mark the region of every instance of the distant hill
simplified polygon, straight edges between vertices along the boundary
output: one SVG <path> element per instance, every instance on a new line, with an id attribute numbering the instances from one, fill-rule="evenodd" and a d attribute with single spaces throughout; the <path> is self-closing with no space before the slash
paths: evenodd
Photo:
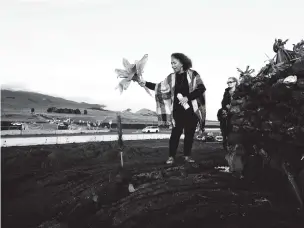
<path id="1" fill-rule="evenodd" d="M 142 109 L 141 109 L 135 113 L 137 114 L 145 116 L 156 116 L 157 115 L 156 112 L 152 111 L 148 109 L 144 109 L 146 108 Z"/>
<path id="2" fill-rule="evenodd" d="M 1 116 L 2 120 L 11 121 L 40 121 L 42 116 L 33 116 L 30 112 L 31 108 L 34 108 L 36 113 L 46 113 L 48 107 L 80 109 L 82 114 L 80 115 L 73 114 L 73 119 L 77 120 L 79 119 L 93 121 L 116 121 L 117 113 L 116 111 L 106 110 L 104 105 L 86 103 L 84 102 L 77 102 L 61 98 L 33 92 L 21 91 L 1 90 Z M 157 121 L 157 117 L 156 112 L 145 108 L 144 108 L 134 113 L 130 108 L 122 112 L 122 116 L 123 122 L 136 123 L 155 124 Z M 218 121 L 210 121 L 206 120 L 206 125 L 219 125 Z M 57 117 L 61 115 L 57 113 L 48 113 L 48 115 Z M 87 109 L 88 113 L 87 115 L 83 115 L 83 109 Z"/>
<path id="3" fill-rule="evenodd" d="M 132 113 L 132 110 L 129 108 L 123 111 L 121 112 L 124 113 Z"/>
<path id="4" fill-rule="evenodd" d="M 38 93 L 22 91 L 1 90 L 1 101 L 2 109 L 8 109 L 19 110 L 27 108 L 44 109 L 46 110 L 49 107 L 66 108 L 77 109 L 87 109 L 93 107 L 104 107 L 103 105 L 93 104 L 82 102 L 81 103 L 61 98 Z"/>
<path id="5" fill-rule="evenodd" d="M 104 109 L 104 105 L 93 104 L 82 102 L 77 102 L 61 98 L 33 92 L 23 91 L 14 91 L 3 89 L 1 92 L 1 119 L 7 121 L 42 121 L 40 116 L 34 115 L 31 114 L 31 108 L 34 108 L 36 113 L 46 113 L 49 117 L 70 116 L 73 120 L 96 121 L 104 121 L 113 120 L 115 123 L 117 116 L 117 111 L 113 111 Z M 156 122 L 157 120 L 156 116 L 147 116 L 131 112 L 131 109 L 128 109 L 122 112 L 122 118 L 123 122 L 132 123 L 145 123 L 150 124 Z M 47 109 L 50 107 L 74 109 L 78 109 L 82 112 L 80 115 L 72 114 L 47 113 Z M 83 111 L 85 108 L 88 114 L 84 116 Z"/>

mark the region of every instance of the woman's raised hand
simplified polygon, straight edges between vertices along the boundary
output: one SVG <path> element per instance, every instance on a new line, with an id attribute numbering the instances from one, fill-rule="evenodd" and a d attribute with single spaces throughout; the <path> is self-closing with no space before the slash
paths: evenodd
<path id="1" fill-rule="evenodd" d="M 145 87 L 146 81 L 141 79 L 138 81 L 138 83 L 141 87 Z"/>

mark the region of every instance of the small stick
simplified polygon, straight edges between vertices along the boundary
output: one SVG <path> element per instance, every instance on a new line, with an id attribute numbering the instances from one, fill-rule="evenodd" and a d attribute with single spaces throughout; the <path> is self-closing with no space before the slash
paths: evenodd
<path id="1" fill-rule="evenodd" d="M 118 136 L 118 145 L 120 149 L 120 153 L 121 167 L 123 167 L 123 153 L 122 149 L 123 147 L 122 132 L 122 123 L 120 114 L 117 115 L 117 120 Z"/>
<path id="2" fill-rule="evenodd" d="M 301 208 L 303 208 L 303 200 L 301 196 L 300 190 L 294 178 L 294 177 L 290 171 L 291 170 L 288 170 L 286 162 L 283 162 L 282 165 L 283 170 L 288 179 L 289 183 L 290 183 L 294 192 L 299 203 Z"/>
<path id="3" fill-rule="evenodd" d="M 121 166 L 122 168 L 123 166 L 123 152 L 121 150 L 120 154 Z"/>

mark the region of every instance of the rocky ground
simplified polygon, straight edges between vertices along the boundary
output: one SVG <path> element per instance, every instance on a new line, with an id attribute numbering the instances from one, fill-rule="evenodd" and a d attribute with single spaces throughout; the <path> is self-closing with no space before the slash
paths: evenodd
<path id="1" fill-rule="evenodd" d="M 24 147 L 1 148 L 2 184 L 2 227 L 7 228 L 33 227 L 38 228 L 55 228 L 140 227 L 155 227 L 159 228 L 180 227 L 225 227 L 229 228 L 250 227 L 304 227 L 304 217 L 303 212 L 299 210 L 294 196 L 291 192 L 287 181 L 280 174 L 268 169 L 255 166 L 245 166 L 246 178 L 241 179 L 216 167 L 226 165 L 224 158 L 225 154 L 219 143 L 209 143 L 195 142 L 193 148 L 193 156 L 197 162 L 191 165 L 183 163 L 181 157 L 174 166 L 167 166 L 163 163 L 167 157 L 167 140 L 149 141 L 129 141 L 125 143 L 124 153 L 125 169 L 119 169 L 120 161 L 119 151 L 115 143 L 111 142 Z M 134 185 L 135 191 L 130 187 L 130 183 Z M 183 150 L 181 142 L 179 151 Z"/>

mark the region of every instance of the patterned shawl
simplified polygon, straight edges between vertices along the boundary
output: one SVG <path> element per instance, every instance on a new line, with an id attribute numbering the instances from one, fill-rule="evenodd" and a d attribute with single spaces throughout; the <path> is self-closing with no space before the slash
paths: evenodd
<path id="1" fill-rule="evenodd" d="M 173 110 L 174 98 L 175 84 L 176 74 L 172 73 L 162 82 L 156 84 L 155 89 L 156 108 L 156 112 L 158 117 L 158 125 L 171 125 L 175 126 L 175 121 L 173 117 Z M 204 129 L 205 125 L 206 112 L 205 99 L 205 92 L 200 97 L 191 101 L 192 103 L 193 109 L 196 115 L 198 116 L 201 129 Z M 199 74 L 195 71 L 189 69 L 187 72 L 187 77 L 189 85 L 189 91 L 190 93 L 196 89 L 198 85 L 203 84 L 203 82 Z"/>

